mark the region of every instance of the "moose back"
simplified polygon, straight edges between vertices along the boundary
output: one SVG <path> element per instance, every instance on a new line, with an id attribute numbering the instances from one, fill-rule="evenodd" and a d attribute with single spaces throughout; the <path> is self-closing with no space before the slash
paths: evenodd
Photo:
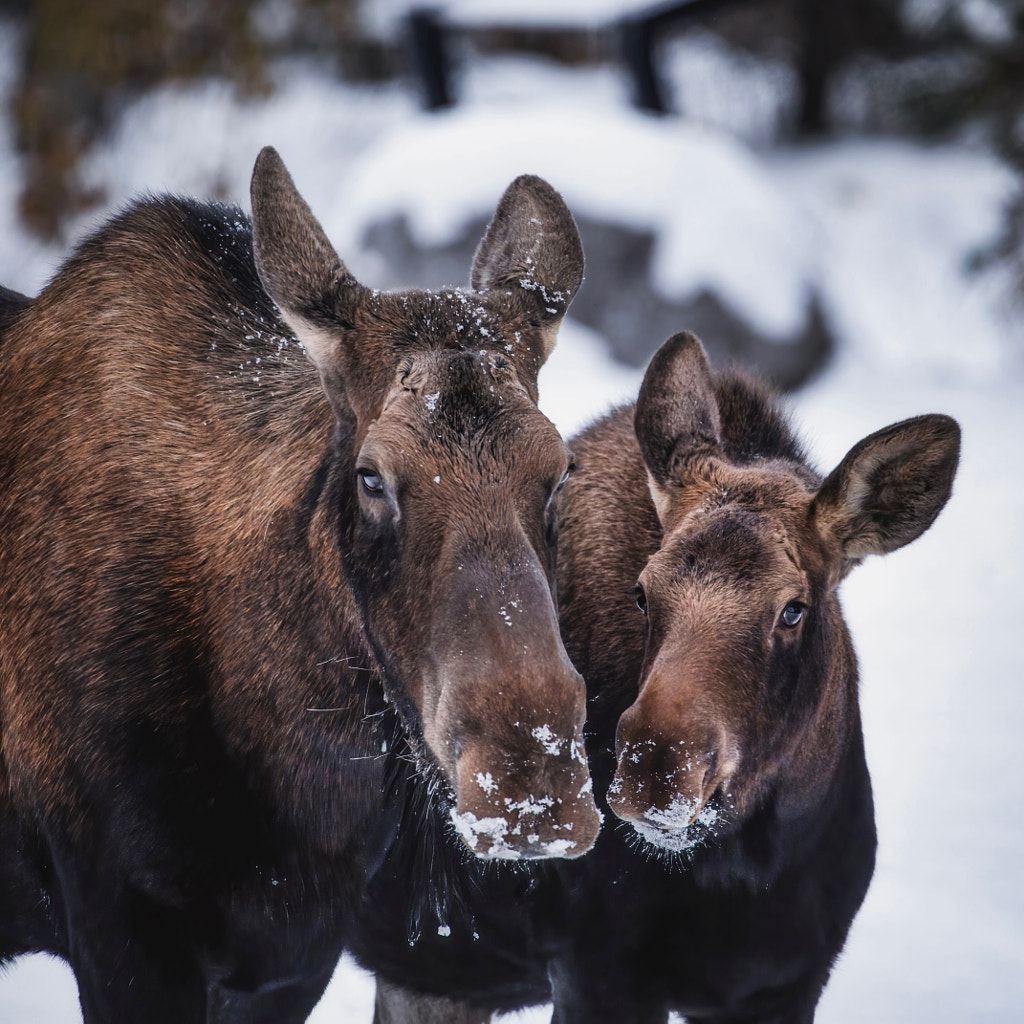
<path id="1" fill-rule="evenodd" d="M 570 455 L 537 404 L 536 377 L 583 273 L 575 224 L 559 196 L 542 180 L 523 176 L 508 188 L 474 260 L 471 290 L 379 294 L 358 283 L 340 261 L 273 149 L 257 160 L 252 183 L 253 225 L 236 209 L 171 198 L 138 202 L 81 245 L 37 299 L 0 293 L 0 960 L 43 949 L 67 958 L 76 974 L 85 1022 L 301 1021 L 318 1000 L 344 944 L 358 892 L 411 807 L 434 806 L 479 858 L 577 856 L 592 847 L 599 823 L 583 752 L 584 687 L 561 645 L 553 597 L 554 496 L 567 474 Z"/>

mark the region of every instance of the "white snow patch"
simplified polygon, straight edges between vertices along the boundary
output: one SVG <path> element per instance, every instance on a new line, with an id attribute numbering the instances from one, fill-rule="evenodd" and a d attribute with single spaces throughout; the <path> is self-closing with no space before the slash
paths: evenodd
<path id="1" fill-rule="evenodd" d="M 678 794 L 667 809 L 661 810 L 653 806 L 648 809 L 645 815 L 653 824 L 634 822 L 633 826 L 638 835 L 652 845 L 669 852 L 680 852 L 693 848 L 705 837 L 706 833 L 703 829 L 692 828 L 691 824 L 711 828 L 718 819 L 718 811 L 707 805 L 701 808 L 694 818 L 697 804 Z"/>
<path id="2" fill-rule="evenodd" d="M 498 789 L 498 785 L 490 772 L 478 772 L 476 776 L 476 780 L 479 786 L 489 795 L 493 794 Z"/>
<path id="3" fill-rule="evenodd" d="M 487 852 L 489 856 L 501 859 L 520 859 L 520 853 L 508 845 L 505 838 L 509 831 L 509 822 L 503 817 L 498 816 L 479 818 L 471 812 L 458 813 L 453 807 L 450 812 L 450 818 L 459 834 L 471 849 L 476 850 L 481 836 L 485 836 L 490 839 L 490 846 Z"/>
<path id="4" fill-rule="evenodd" d="M 605 339 L 589 328 L 573 320 L 571 314 L 561 324 L 556 347 L 542 368 L 539 377 L 540 407 L 567 439 L 600 414 L 615 405 L 634 400 L 643 377 L 643 370 L 623 366 L 612 357 Z"/>
<path id="5" fill-rule="evenodd" d="M 539 797 L 531 796 L 519 801 L 513 801 L 509 798 L 505 798 L 504 802 L 506 807 L 522 816 L 543 814 L 553 806 L 555 802 L 553 798 L 547 795 Z"/>
<path id="6" fill-rule="evenodd" d="M 551 729 L 549 725 L 545 724 L 531 730 L 531 735 L 540 742 L 543 748 L 548 754 L 555 755 L 560 753 L 562 742 Z"/>
<path id="7" fill-rule="evenodd" d="M 1024 340 L 1024 323 L 1011 299 L 1013 285 L 1006 267 L 973 274 L 967 270 L 972 255 L 998 237 L 1005 204 L 1021 184 L 1019 178 L 994 156 L 952 146 L 941 152 L 896 141 L 858 141 L 775 156 L 768 165 L 777 186 L 792 197 L 818 235 L 818 283 L 832 327 L 843 349 L 881 371 L 990 382 L 1005 370 Z"/>
<path id="8" fill-rule="evenodd" d="M 570 850 L 574 849 L 577 845 L 575 841 L 563 839 L 546 841 L 543 845 L 544 850 L 549 856 L 556 857 L 564 857 Z"/>

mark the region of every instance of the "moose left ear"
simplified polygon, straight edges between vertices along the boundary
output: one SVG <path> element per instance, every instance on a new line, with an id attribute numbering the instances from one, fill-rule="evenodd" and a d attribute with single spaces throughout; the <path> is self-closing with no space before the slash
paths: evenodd
<path id="1" fill-rule="evenodd" d="M 277 151 L 265 146 L 256 161 L 251 182 L 254 257 L 260 280 L 320 375 L 324 390 L 337 415 L 344 416 L 349 408 L 364 421 L 376 415 L 398 359 L 375 338 L 349 329 L 355 312 L 368 290 L 351 275 L 333 248 L 325 232 L 298 191 Z"/>
<path id="2" fill-rule="evenodd" d="M 697 451 L 717 449 L 721 442 L 721 417 L 705 351 L 699 339 L 690 332 L 673 335 L 655 354 L 645 373 L 634 412 L 634 429 L 653 485 L 663 489 L 676 478 L 681 464 L 687 456 Z"/>
<path id="3" fill-rule="evenodd" d="M 854 562 L 870 554 L 885 554 L 908 544 L 928 529 L 949 499 L 959 459 L 960 429 L 956 421 L 946 415 L 919 416 L 885 428 L 858 442 L 824 482 L 812 504 L 811 514 L 819 531 L 838 544 L 843 557 Z"/>
<path id="4" fill-rule="evenodd" d="M 533 353 L 535 369 L 539 369 L 555 346 L 559 325 L 582 282 L 584 262 L 582 246 L 574 220 L 561 196 L 544 179 L 531 175 L 522 175 L 514 180 L 504 194 L 475 255 L 471 275 L 471 287 L 478 291 L 497 288 L 517 291 L 524 297 L 539 327 L 539 349 Z"/>

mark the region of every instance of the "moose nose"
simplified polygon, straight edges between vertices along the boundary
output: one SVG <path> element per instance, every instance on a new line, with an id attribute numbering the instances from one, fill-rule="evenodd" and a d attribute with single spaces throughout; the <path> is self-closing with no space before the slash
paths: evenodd
<path id="1" fill-rule="evenodd" d="M 686 828 L 701 818 L 707 804 L 717 787 L 714 777 L 713 768 L 694 769 L 685 780 L 653 776 L 638 780 L 628 778 L 618 771 L 609 790 L 609 806 L 616 816 L 633 823 L 639 823 L 664 832 L 671 832 Z"/>
<path id="2" fill-rule="evenodd" d="M 707 802 L 734 771 L 735 759 L 730 755 L 731 746 L 724 730 L 709 722 L 676 714 L 674 720 L 661 709 L 650 707 L 641 699 L 622 715 L 616 734 L 617 768 L 607 794 L 609 807 L 621 819 L 665 832 L 681 830 L 708 817 Z"/>
<path id="3" fill-rule="evenodd" d="M 578 728 L 560 736 L 547 723 L 530 726 L 522 719 L 518 724 L 520 735 L 514 742 L 506 736 L 501 745 L 504 756 L 499 756 L 491 741 L 484 738 L 463 748 L 456 762 L 456 805 L 450 818 L 465 844 L 478 856 L 488 859 L 546 858 L 550 857 L 575 858 L 587 852 L 595 842 L 602 822 L 594 800 L 581 734 Z M 516 754 L 510 758 L 506 751 L 514 747 Z"/>

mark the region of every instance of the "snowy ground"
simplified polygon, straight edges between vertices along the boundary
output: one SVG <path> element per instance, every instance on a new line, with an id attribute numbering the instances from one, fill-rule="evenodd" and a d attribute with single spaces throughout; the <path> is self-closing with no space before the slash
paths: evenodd
<path id="1" fill-rule="evenodd" d="M 665 288 L 683 288 L 702 271 L 682 262 L 696 252 L 764 322 L 783 319 L 802 279 L 817 286 L 843 349 L 826 373 L 792 400 L 792 408 L 822 469 L 830 469 L 856 440 L 884 424 L 928 410 L 952 413 L 964 428 L 964 454 L 954 498 L 933 529 L 910 548 L 866 564 L 845 583 L 845 609 L 860 657 L 865 728 L 876 793 L 881 852 L 875 881 L 818 1013 L 822 1024 L 1016 1022 L 1024 1018 L 1024 657 L 1019 581 L 1024 577 L 1024 378 L 1021 313 L 1008 306 L 1004 279 L 965 277 L 962 264 L 996 229 L 999 204 L 1013 183 L 1007 171 L 985 155 L 952 148 L 927 150 L 896 143 L 852 143 L 764 156 L 708 129 L 693 152 L 722 159 L 728 173 L 703 184 L 685 177 L 688 160 L 666 175 L 663 161 L 694 137 L 694 126 L 639 120 L 625 108 L 626 86 L 610 73 L 556 72 L 518 61 L 471 69 L 463 85 L 466 107 L 431 122 L 405 92 L 367 93 L 341 87 L 303 65 L 284 69 L 279 94 L 260 106 L 240 106 L 226 88 L 169 91 L 136 107 L 88 168 L 116 206 L 139 189 L 222 194 L 244 203 L 252 160 L 263 143 L 277 144 L 306 196 L 356 273 L 373 285 L 373 260 L 350 248 L 359 216 L 351 202 L 395 202 L 429 214 L 418 174 L 439 167 L 457 186 L 436 197 L 437 231 L 482 200 L 493 205 L 506 179 L 524 170 L 545 173 L 568 196 L 601 203 L 620 191 L 624 213 L 641 221 L 658 207 L 692 245 L 673 248 L 671 232 L 661 257 Z M 636 390 L 640 375 L 610 361 L 599 337 L 569 322 L 541 380 L 542 403 L 566 434 Z M 38 956 L 24 959 L 0 979 L 0 1022 L 41 1024 L 79 1020 L 73 980 L 64 966 Z M 25 237 L 14 217 L 17 160 L 0 125 L 0 283 L 34 293 L 62 255 Z M 312 1019 L 319 1024 L 369 1024 L 373 983 L 345 961 Z M 366 174 L 386 151 L 400 161 L 386 181 Z M 606 160 L 599 173 L 578 156 L 599 139 Z M 705 53 L 706 75 L 729 74 L 728 58 Z M 485 126 L 499 123 L 520 133 L 502 147 Z M 12 45 L 0 26 L 0 70 L 10 65 Z M 572 127 L 573 145 L 558 148 L 559 124 Z M 681 220 L 683 202 L 707 215 Z M 518 1017 L 531 1022 L 549 1019 L 539 1008 Z M 399 156 L 415 140 L 420 160 Z M 749 208 L 750 218 L 726 217 L 730 209 Z"/>

